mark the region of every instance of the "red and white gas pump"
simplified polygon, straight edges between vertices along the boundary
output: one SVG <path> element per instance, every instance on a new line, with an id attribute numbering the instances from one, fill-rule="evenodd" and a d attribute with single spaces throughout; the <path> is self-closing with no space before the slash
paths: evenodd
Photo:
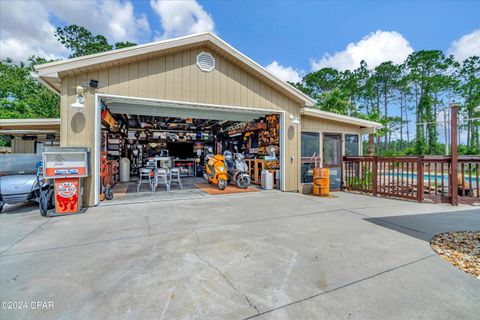
<path id="1" fill-rule="evenodd" d="M 81 147 L 45 147 L 42 154 L 43 162 L 43 173 L 45 178 L 54 180 L 54 195 L 55 209 L 47 211 L 47 216 L 55 216 L 79 213 L 86 211 L 83 207 L 83 178 L 89 177 L 89 148 Z"/>

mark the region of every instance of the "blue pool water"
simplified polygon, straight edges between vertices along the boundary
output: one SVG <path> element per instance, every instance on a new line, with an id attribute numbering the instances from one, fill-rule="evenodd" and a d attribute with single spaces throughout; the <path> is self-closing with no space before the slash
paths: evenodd
<path id="1" fill-rule="evenodd" d="M 402 178 L 402 176 L 405 181 L 407 178 L 412 181 L 417 179 L 417 174 L 415 173 L 389 173 L 385 176 L 390 176 Z M 444 174 L 444 175 L 439 174 L 435 175 L 431 174 L 430 177 L 430 181 L 433 185 L 435 182 L 435 177 L 438 184 L 442 182 L 442 177 L 443 175 L 443 180 L 445 185 L 448 184 L 449 179 L 448 174 Z M 465 174 L 465 182 L 471 184 L 472 188 L 476 188 L 477 181 L 476 177 L 472 175 L 471 180 L 468 175 L 469 174 Z M 424 174 L 424 180 L 427 181 L 429 180 L 428 172 L 427 174 Z"/>

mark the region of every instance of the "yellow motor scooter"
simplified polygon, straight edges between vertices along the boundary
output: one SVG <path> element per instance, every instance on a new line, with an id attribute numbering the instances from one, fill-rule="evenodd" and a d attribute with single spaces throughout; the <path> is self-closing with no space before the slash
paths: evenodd
<path id="1" fill-rule="evenodd" d="M 220 190 L 224 190 L 227 187 L 228 183 L 227 169 L 224 160 L 224 156 L 216 154 L 218 155 L 209 155 L 207 164 L 205 167 L 205 171 L 204 176 L 208 183 L 212 184 L 216 184 Z"/>

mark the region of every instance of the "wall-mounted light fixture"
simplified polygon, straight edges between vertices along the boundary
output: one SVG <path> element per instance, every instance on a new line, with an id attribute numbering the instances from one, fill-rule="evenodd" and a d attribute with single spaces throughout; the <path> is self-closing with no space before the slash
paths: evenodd
<path id="1" fill-rule="evenodd" d="M 84 108 L 85 100 L 86 100 L 84 92 L 84 88 L 81 86 L 77 86 L 76 89 L 76 99 L 74 103 L 70 105 L 73 108 Z"/>
<path id="2" fill-rule="evenodd" d="M 299 125 L 300 123 L 300 122 L 299 118 L 294 116 L 295 115 L 290 115 L 290 120 L 292 120 L 292 124 Z"/>

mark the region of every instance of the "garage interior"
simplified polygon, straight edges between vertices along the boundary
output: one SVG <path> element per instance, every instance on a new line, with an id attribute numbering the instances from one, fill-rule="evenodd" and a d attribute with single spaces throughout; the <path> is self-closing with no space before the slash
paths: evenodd
<path id="1" fill-rule="evenodd" d="M 115 199 L 135 195 L 140 192 L 176 192 L 180 190 L 200 190 L 212 194 L 256 191 L 260 189 L 262 170 L 267 170 L 273 175 L 273 188 L 280 189 L 280 114 L 269 111 L 238 109 L 215 106 L 194 106 L 186 104 L 108 97 L 99 99 L 101 110 L 100 159 L 100 172 L 101 180 L 100 201 L 105 199 L 104 193 L 110 185 Z M 223 154 L 226 150 L 244 155 L 251 181 L 251 185 L 246 189 L 240 189 L 231 182 L 223 192 L 208 184 L 204 177 L 204 167 L 208 160 L 207 154 Z M 161 183 L 153 189 L 146 176 L 139 177 L 147 169 L 155 170 L 158 168 L 177 168 L 181 177 L 170 177 L 169 186 Z M 126 175 L 125 163 L 128 163 L 128 182 L 121 178 L 121 170 Z"/>

